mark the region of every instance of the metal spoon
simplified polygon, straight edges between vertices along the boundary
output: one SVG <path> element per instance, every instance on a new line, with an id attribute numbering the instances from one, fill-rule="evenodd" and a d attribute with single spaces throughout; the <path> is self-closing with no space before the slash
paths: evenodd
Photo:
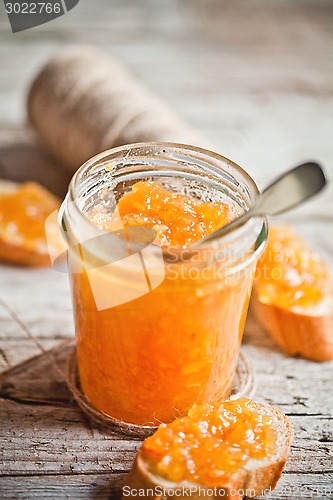
<path id="1" fill-rule="evenodd" d="M 280 214 L 308 200 L 321 191 L 328 181 L 324 172 L 321 166 L 314 162 L 308 162 L 286 172 L 279 177 L 268 186 L 261 194 L 258 198 L 254 206 L 233 221 L 191 245 L 189 248 L 181 250 L 181 260 L 187 260 L 195 254 L 198 247 L 204 243 L 226 235 L 243 225 L 252 217 L 267 215 L 275 215 Z M 177 261 L 177 249 L 164 249 L 163 253 L 166 259 L 172 261 Z"/>
<path id="2" fill-rule="evenodd" d="M 277 215 L 297 206 L 311 198 L 322 190 L 328 181 L 326 176 L 322 168 L 319 164 L 312 162 L 308 162 L 286 172 L 280 176 L 267 187 L 258 198 L 254 206 L 237 218 L 228 224 L 210 234 L 192 245 L 191 248 L 195 247 L 211 240 L 222 237 L 246 223 L 251 218 L 256 216 L 271 215 Z"/>

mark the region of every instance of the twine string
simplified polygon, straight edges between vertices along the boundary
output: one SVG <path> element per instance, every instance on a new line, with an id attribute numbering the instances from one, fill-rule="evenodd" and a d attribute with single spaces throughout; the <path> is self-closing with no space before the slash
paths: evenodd
<path id="1" fill-rule="evenodd" d="M 84 395 L 80 386 L 78 372 L 76 348 L 69 354 L 67 369 L 67 380 L 68 386 L 80 408 L 94 421 L 102 427 L 104 432 L 108 430 L 121 432 L 125 435 L 144 439 L 155 432 L 158 426 L 138 425 L 130 424 L 114 418 L 96 409 Z M 249 360 L 243 352 L 240 352 L 236 372 L 234 387 L 230 399 L 237 399 L 243 397 L 250 397 L 254 394 L 256 386 L 254 370 Z"/>

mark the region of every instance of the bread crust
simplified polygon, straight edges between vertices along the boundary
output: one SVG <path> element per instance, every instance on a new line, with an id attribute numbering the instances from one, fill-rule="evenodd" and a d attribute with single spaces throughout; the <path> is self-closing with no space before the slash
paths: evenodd
<path id="1" fill-rule="evenodd" d="M 279 442 L 276 454 L 265 464 L 263 460 L 255 460 L 251 465 L 251 460 L 242 468 L 238 471 L 229 479 L 228 483 L 216 488 L 200 485 L 188 482 L 174 483 L 158 476 L 152 473 L 149 469 L 147 464 L 139 452 L 125 483 L 126 494 L 123 494 L 123 500 L 127 498 L 137 498 L 136 494 L 129 494 L 132 490 L 136 492 L 139 490 L 146 491 L 152 489 L 153 491 L 158 487 L 163 490 L 163 494 L 154 496 L 150 495 L 150 498 L 158 498 L 161 500 L 168 500 L 175 497 L 174 491 L 178 489 L 179 493 L 185 493 L 176 496 L 181 499 L 190 498 L 194 500 L 201 498 L 220 498 L 236 500 L 240 500 L 245 497 L 241 493 L 246 491 L 246 496 L 251 498 L 261 494 L 266 490 L 270 489 L 274 489 L 281 475 L 288 457 L 291 444 L 293 437 L 293 429 L 289 418 L 276 408 L 264 403 L 256 403 L 259 412 L 272 416 L 276 430 L 279 436 Z M 214 495 L 204 493 L 208 490 L 214 490 Z M 188 495 L 185 491 L 192 491 L 194 494 Z"/>
<path id="2" fill-rule="evenodd" d="M 333 308 L 328 309 L 327 314 L 323 315 L 308 314 L 283 308 L 273 304 L 267 303 L 261 300 L 257 290 L 254 288 L 253 294 L 251 300 L 251 306 L 260 324 L 272 337 L 282 350 L 291 356 L 298 356 L 315 361 L 327 361 L 333 359 Z"/>
<path id="3" fill-rule="evenodd" d="M 36 248 L 30 248 L 25 246 L 17 245 L 12 244 L 5 241 L 0 237 L 0 261 L 5 263 L 29 267 L 46 267 L 51 265 L 49 253 L 43 253 L 39 252 Z"/>

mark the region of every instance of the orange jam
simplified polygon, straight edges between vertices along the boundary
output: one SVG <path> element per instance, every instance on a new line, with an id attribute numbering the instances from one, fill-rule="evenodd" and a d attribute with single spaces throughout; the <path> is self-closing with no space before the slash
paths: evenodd
<path id="1" fill-rule="evenodd" d="M 297 306 L 304 308 L 315 306 L 325 297 L 330 286 L 330 276 L 327 264 L 318 254 L 309 247 L 302 237 L 296 234 L 290 226 L 272 226 L 270 230 L 267 247 L 257 264 L 257 285 L 261 298 L 268 302 L 287 309 Z"/>
<path id="2" fill-rule="evenodd" d="M 271 425 L 271 417 L 259 413 L 257 405 L 246 398 L 237 400 L 214 404 L 194 405 L 189 411 L 188 416 L 180 418 L 167 425 L 161 425 L 155 434 L 145 440 L 140 451 L 141 457 L 148 462 L 152 472 L 161 477 L 174 482 L 188 481 L 211 487 L 223 485 L 226 480 L 246 464 L 249 459 L 259 459 L 268 458 L 274 454 L 277 438 L 275 430 Z"/>
<path id="3" fill-rule="evenodd" d="M 0 196 L 0 220 L 2 237 L 5 233 L 11 241 L 23 241 L 27 245 L 32 242 L 35 246 L 39 244 L 44 248 L 46 246 L 45 233 L 45 221 L 48 216 L 59 207 L 59 201 L 41 186 L 32 182 L 21 184 L 14 192 L 9 192 Z"/>
<path id="4" fill-rule="evenodd" d="M 0 260 L 8 263 L 26 266 L 46 266 L 50 264 L 49 250 L 59 254 L 65 249 L 59 231 L 56 217 L 48 217 L 59 209 L 60 201 L 43 187 L 33 182 L 19 184 L 3 181 L 0 187 Z M 48 221 L 48 239 L 46 239 L 45 225 Z"/>
<path id="5" fill-rule="evenodd" d="M 201 203 L 191 197 L 171 192 L 159 184 L 153 181 L 142 181 L 133 185 L 131 191 L 123 195 L 117 206 L 122 224 L 126 226 L 147 226 L 156 228 L 161 246 L 179 246 L 187 247 L 230 221 L 229 206 L 223 203 L 205 202 Z M 92 215 L 91 221 L 97 224 L 102 229 L 109 229 L 119 221 L 114 217 L 103 217 L 98 213 Z"/>
<path id="6" fill-rule="evenodd" d="M 207 274 L 182 272 L 184 264 L 172 264 L 166 271 L 166 275 L 162 283 L 148 293 L 123 304 L 97 311 L 87 272 L 72 275 L 72 282 L 76 329 L 79 372 L 82 389 L 87 397 L 95 407 L 117 419 L 136 424 L 156 425 L 162 422 L 170 422 L 177 416 L 186 415 L 192 404 L 217 401 L 230 395 L 252 286 L 253 267 L 240 271 L 232 278 L 225 281 L 223 275 L 211 272 Z M 189 196 L 177 194 L 166 189 L 155 181 L 137 182 L 118 202 L 118 214 L 109 215 L 98 211 L 90 212 L 91 221 L 101 229 L 113 229 L 117 224 L 120 213 L 122 225 L 145 225 L 155 228 L 161 245 L 187 246 L 229 221 L 232 216 L 232 210 L 224 203 L 201 202 Z M 111 284 L 104 294 L 118 293 L 116 287 Z M 132 287 L 136 278 L 129 276 L 128 287 Z"/>

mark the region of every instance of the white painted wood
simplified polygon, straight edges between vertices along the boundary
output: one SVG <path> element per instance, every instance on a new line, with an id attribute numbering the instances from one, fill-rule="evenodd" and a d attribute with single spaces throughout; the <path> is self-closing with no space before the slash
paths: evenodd
<path id="1" fill-rule="evenodd" d="M 0 15 L 0 176 L 19 180 L 36 178 L 62 196 L 69 180 L 67 172 L 45 152 L 31 132 L 24 130 L 24 98 L 28 83 L 39 66 L 58 48 L 72 42 L 91 43 L 120 58 L 142 82 L 161 95 L 216 145 L 216 149 L 245 167 L 261 185 L 278 172 L 304 159 L 315 158 L 332 168 L 333 148 L 332 134 L 333 126 L 333 4 L 329 1 L 308 1 L 304 2 L 272 1 L 181 0 L 169 2 L 126 0 L 101 0 L 97 3 L 81 0 L 78 6 L 63 18 L 29 31 L 13 35 L 5 16 Z M 58 372 L 45 352 L 74 335 L 67 277 L 49 269 L 31 271 L 0 265 L 0 370 L 17 369 L 3 379 L 0 390 L 0 498 L 108 498 L 119 493 L 119 481 L 130 467 L 139 442 L 127 439 L 111 431 L 106 433 L 87 420 L 72 400 L 64 382 L 62 357 L 55 355 Z M 247 323 L 243 349 L 252 360 L 257 372 L 257 398 L 276 405 L 289 415 L 295 427 L 295 439 L 285 472 L 277 488 L 269 498 L 295 500 L 302 498 L 333 499 L 332 434 L 332 395 L 333 363 L 320 364 L 285 357 L 250 316 Z M 332 192 L 332 187 L 324 195 L 293 216 L 298 228 L 321 248 L 333 265 Z M 27 364 L 21 363 L 41 354 Z"/>

